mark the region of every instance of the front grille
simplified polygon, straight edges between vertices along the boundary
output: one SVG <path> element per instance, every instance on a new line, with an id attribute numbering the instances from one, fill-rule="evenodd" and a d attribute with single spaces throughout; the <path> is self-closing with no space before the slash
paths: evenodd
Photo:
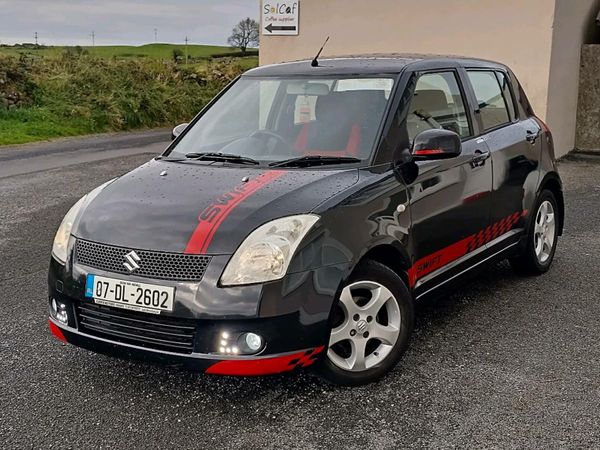
<path id="1" fill-rule="evenodd" d="M 107 339 L 118 342 L 126 343 L 153 349 L 188 354 L 193 352 L 196 329 L 195 321 L 191 320 L 161 317 L 155 317 L 144 314 L 118 310 L 89 303 L 80 303 L 76 308 L 78 327 L 82 333 Z"/>
<path id="2" fill-rule="evenodd" d="M 144 277 L 183 281 L 197 281 L 201 280 L 212 257 L 205 255 L 191 255 L 179 253 L 169 253 L 135 249 L 135 253 L 139 256 L 138 269 L 133 272 L 134 275 Z M 94 268 L 122 274 L 131 274 L 124 265 L 125 257 L 132 249 L 97 243 L 78 239 L 75 246 L 76 259 L 78 263 Z"/>

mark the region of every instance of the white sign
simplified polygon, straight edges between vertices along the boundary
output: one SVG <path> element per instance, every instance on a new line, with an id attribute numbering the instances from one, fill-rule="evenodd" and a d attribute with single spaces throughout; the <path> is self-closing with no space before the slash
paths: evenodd
<path id="1" fill-rule="evenodd" d="M 299 0 L 293 1 L 282 1 L 262 0 L 262 35 L 298 35 L 299 29 Z"/>

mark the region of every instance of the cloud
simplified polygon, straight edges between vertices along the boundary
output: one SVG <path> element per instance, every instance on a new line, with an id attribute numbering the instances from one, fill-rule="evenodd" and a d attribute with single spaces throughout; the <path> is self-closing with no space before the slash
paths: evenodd
<path id="1" fill-rule="evenodd" d="M 238 21 L 246 17 L 257 18 L 259 13 L 259 0 L 147 0 L 108 0 L 104 1 L 90 0 L 55 0 L 51 1 L 29 0 L 0 0 L 0 43 L 33 42 L 34 33 L 38 32 L 39 42 L 51 45 L 91 45 L 91 31 L 96 34 L 96 44 L 123 44 L 138 45 L 154 41 L 154 28 L 158 29 L 158 42 L 183 42 L 186 36 L 194 43 L 225 45 L 231 30 Z"/>

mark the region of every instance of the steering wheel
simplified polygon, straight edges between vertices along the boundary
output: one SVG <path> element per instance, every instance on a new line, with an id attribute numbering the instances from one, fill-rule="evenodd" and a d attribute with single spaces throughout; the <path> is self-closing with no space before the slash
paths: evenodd
<path id="1" fill-rule="evenodd" d="M 286 147 L 290 147 L 290 144 L 281 136 L 271 131 L 267 130 L 257 130 L 248 137 L 253 138 L 258 138 L 262 136 L 266 137 L 267 138 L 275 138 L 280 144 L 284 144 Z M 271 150 L 271 153 L 275 148 L 274 146 Z"/>

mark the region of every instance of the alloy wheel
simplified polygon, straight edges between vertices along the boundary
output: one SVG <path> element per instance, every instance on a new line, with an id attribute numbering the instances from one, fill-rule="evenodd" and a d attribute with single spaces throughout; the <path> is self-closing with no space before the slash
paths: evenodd
<path id="1" fill-rule="evenodd" d="M 381 284 L 371 281 L 359 281 L 346 286 L 342 291 L 334 315 L 334 326 L 331 333 L 327 355 L 330 361 L 339 368 L 353 372 L 358 372 L 370 369 L 384 360 L 391 352 L 399 337 L 402 323 L 402 319 L 398 302 L 390 290 Z"/>
<path id="2" fill-rule="evenodd" d="M 534 250 L 539 263 L 544 264 L 550 258 L 554 244 L 556 229 L 555 213 L 552 203 L 547 200 L 542 202 L 536 214 L 534 230 Z"/>

